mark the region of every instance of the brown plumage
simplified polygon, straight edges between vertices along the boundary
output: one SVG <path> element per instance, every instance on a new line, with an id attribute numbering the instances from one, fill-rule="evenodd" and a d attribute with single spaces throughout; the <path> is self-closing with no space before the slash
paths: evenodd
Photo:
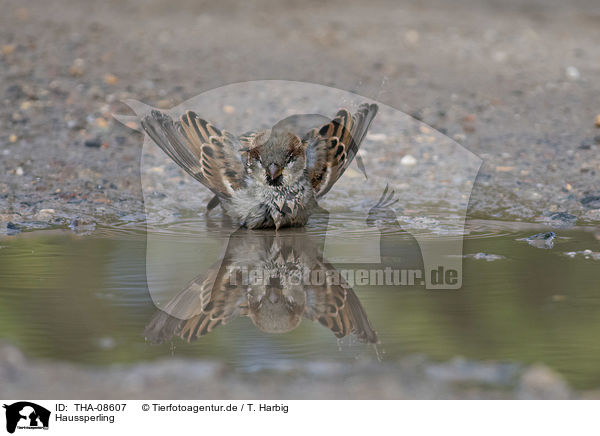
<path id="1" fill-rule="evenodd" d="M 356 294 L 340 276 L 338 283 L 291 282 L 290 278 L 307 271 L 314 277 L 338 274 L 334 267 L 323 260 L 312 236 L 301 229 L 278 233 L 250 232 L 241 228 L 230 237 L 224 259 L 210 268 L 208 272 L 195 278 L 157 313 L 146 328 L 145 335 L 152 342 L 163 342 L 175 335 L 190 342 L 211 332 L 219 326 L 224 325 L 239 317 L 249 317 L 258 329 L 268 333 L 284 333 L 295 329 L 303 318 L 320 323 L 340 338 L 353 334 L 362 342 L 377 343 L 377 337 Z M 243 270 L 265 273 L 257 282 L 244 282 Z"/>
<path id="2" fill-rule="evenodd" d="M 215 194 L 206 209 L 210 210 L 220 204 L 227 215 L 240 224 L 249 228 L 275 228 L 304 225 L 312 213 L 319 208 L 316 200 L 328 192 L 354 159 L 378 108 L 376 104 L 362 104 L 356 113 L 352 114 L 346 109 L 340 109 L 332 120 L 303 133 L 288 130 L 285 123 L 279 123 L 270 130 L 250 133 L 237 137 L 226 131 L 218 128 L 189 111 L 176 121 L 164 113 L 154 110 L 142 119 L 141 125 L 155 143 L 181 167 Z M 364 171 L 361 160 L 357 159 L 360 168 Z"/>

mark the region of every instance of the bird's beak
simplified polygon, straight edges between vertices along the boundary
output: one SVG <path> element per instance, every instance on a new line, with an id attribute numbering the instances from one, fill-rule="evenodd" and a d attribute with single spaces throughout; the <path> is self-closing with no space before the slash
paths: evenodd
<path id="1" fill-rule="evenodd" d="M 282 168 L 274 164 L 270 164 L 272 165 L 269 165 L 268 169 L 270 176 L 271 180 L 274 180 L 279 177 L 282 173 Z"/>

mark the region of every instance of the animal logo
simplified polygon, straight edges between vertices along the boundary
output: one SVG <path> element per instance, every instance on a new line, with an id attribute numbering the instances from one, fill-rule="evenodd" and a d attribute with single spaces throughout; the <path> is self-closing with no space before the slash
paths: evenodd
<path id="1" fill-rule="evenodd" d="M 9 433 L 14 433 L 17 428 L 22 429 L 48 429 L 50 416 L 51 412 L 45 408 L 35 403 L 25 401 L 21 401 L 8 405 L 4 405 L 6 417 L 6 428 Z"/>

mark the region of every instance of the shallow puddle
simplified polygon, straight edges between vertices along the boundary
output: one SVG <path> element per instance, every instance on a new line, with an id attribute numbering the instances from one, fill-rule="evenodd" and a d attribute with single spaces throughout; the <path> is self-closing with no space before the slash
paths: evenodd
<path id="1" fill-rule="evenodd" d="M 380 344 L 366 344 L 352 334 L 338 340 L 336 327 L 313 321 L 305 313 L 303 319 L 289 321 L 289 325 L 248 315 L 248 308 L 227 318 L 226 325 L 215 325 L 210 332 L 189 343 L 178 336 L 182 329 L 163 335 L 161 345 L 145 340 L 159 312 L 154 303 L 160 300 L 148 287 L 148 280 L 154 280 L 147 255 L 147 241 L 145 229 L 134 225 L 97 229 L 89 235 L 78 236 L 67 230 L 29 232 L 0 239 L 0 337 L 21 346 L 29 356 L 93 364 L 140 361 L 172 355 L 216 358 L 248 371 L 281 367 L 293 359 L 315 360 L 394 359 L 407 353 L 420 353 L 442 361 L 458 355 L 476 359 L 529 363 L 542 362 L 560 372 L 574 387 L 590 389 L 600 387 L 600 343 L 596 335 L 600 328 L 600 260 L 595 260 L 592 253 L 600 251 L 597 230 L 589 228 L 553 229 L 557 235 L 552 249 L 541 249 L 519 240 L 550 229 L 534 224 L 469 221 L 463 249 L 463 287 L 458 290 L 427 290 L 422 286 L 353 286 L 353 327 L 363 311 L 369 323 Z M 190 263 L 169 261 L 173 257 L 166 251 L 163 265 L 175 279 L 169 281 L 173 294 L 165 297 L 165 305 L 197 275 L 204 276 L 208 271 L 193 272 L 194 265 L 209 266 L 201 251 Z M 187 234 L 173 233 L 167 225 L 154 235 L 177 235 L 169 243 L 190 244 L 192 254 L 200 247 L 209 252 L 211 248 Z M 285 243 L 261 238 L 248 243 L 256 257 L 266 245 L 268 251 L 276 244 L 286 254 Z M 325 250 L 327 268 L 344 269 L 345 263 L 330 260 L 336 256 L 340 246 Z M 394 244 L 411 243 L 411 238 L 401 232 L 389 232 Z M 330 223 L 332 229 L 347 227 L 342 217 Z M 183 219 L 178 230 L 194 226 Z M 292 254 L 296 260 L 303 255 L 296 251 Z M 267 333 L 279 329 L 283 334 Z"/>

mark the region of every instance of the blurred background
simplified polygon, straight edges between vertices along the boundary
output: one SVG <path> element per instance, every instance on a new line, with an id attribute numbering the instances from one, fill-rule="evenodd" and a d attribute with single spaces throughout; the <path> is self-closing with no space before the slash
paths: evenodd
<path id="1" fill-rule="evenodd" d="M 600 349 L 596 335 L 600 325 L 598 246 L 600 215 L 600 4 L 596 1 L 520 0 L 277 2 L 122 0 L 95 2 L 61 0 L 32 1 L 0 0 L 0 236 L 0 397 L 179 398 L 217 397 L 354 398 L 583 398 L 598 397 Z M 350 91 L 394 107 L 446 135 L 484 159 L 469 205 L 470 236 L 465 242 L 465 254 L 491 253 L 503 259 L 465 258 L 465 288 L 452 296 L 413 290 L 404 292 L 355 290 L 382 342 L 378 347 L 337 340 L 326 328 L 305 322 L 290 335 L 268 336 L 254 329 L 248 319 L 241 319 L 190 345 L 179 339 L 158 346 L 145 343 L 142 333 L 155 310 L 145 288 L 144 214 L 139 169 L 143 136 L 115 121 L 112 113 L 132 114 L 121 101 L 130 97 L 167 110 L 200 93 L 230 83 L 261 79 L 280 79 L 312 82 Z M 515 240 L 552 228 L 559 234 L 553 250 L 539 249 Z"/>

